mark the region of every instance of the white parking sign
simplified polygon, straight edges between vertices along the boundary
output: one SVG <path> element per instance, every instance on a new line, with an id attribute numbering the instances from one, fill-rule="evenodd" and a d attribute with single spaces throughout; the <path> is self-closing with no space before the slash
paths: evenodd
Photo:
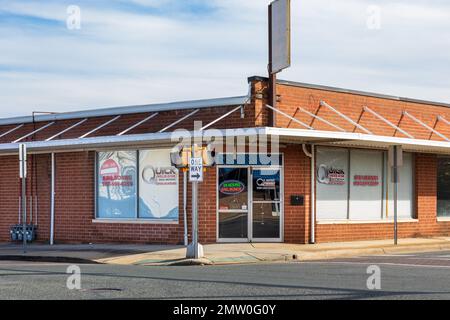
<path id="1" fill-rule="evenodd" d="M 203 182 L 203 159 L 201 158 L 191 158 L 189 164 L 189 181 L 192 182 Z"/>

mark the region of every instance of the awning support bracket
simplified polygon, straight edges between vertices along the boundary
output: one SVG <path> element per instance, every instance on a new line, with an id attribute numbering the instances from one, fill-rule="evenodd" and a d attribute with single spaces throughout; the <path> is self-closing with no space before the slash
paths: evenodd
<path id="1" fill-rule="evenodd" d="M 82 124 L 88 120 L 88 118 L 86 118 L 82 120 L 65 129 L 51 137 L 45 140 L 46 141 L 50 141 L 63 134 Z"/>
<path id="2" fill-rule="evenodd" d="M 25 124 L 21 124 L 7 131 L 0 135 L 0 139 L 1 138 L 8 135 L 13 132 L 23 127 L 24 125 Z"/>
<path id="3" fill-rule="evenodd" d="M 223 119 L 227 117 L 238 110 L 241 110 L 241 118 L 243 113 L 242 112 L 243 106 L 239 106 L 235 108 L 221 116 L 214 120 L 209 123 L 201 128 L 200 131 L 202 131 L 213 125 Z"/>
<path id="4" fill-rule="evenodd" d="M 293 121 L 310 130 L 314 130 L 314 128 L 293 117 L 277 109 L 272 107 L 272 106 L 266 104 L 266 107 L 280 114 Z"/>
<path id="5" fill-rule="evenodd" d="M 172 123 L 159 131 L 158 132 L 158 133 L 162 133 L 173 127 L 178 124 L 187 119 L 195 114 L 200 111 L 200 109 L 196 109 L 193 111 L 181 118 Z"/>
<path id="6" fill-rule="evenodd" d="M 49 127 L 55 123 L 56 122 L 51 122 L 35 130 L 20 138 L 14 141 L 13 143 L 17 143 L 43 130 Z"/>
<path id="7" fill-rule="evenodd" d="M 412 115 L 407 112 L 408 111 L 403 111 L 403 115 L 404 115 L 408 117 L 415 122 L 432 132 L 448 142 L 450 141 L 447 137 L 431 127 L 426 124 Z"/>
<path id="8" fill-rule="evenodd" d="M 90 135 L 105 127 L 115 121 L 122 117 L 119 115 L 113 118 L 114 119 L 109 120 L 101 125 L 90 131 L 79 137 L 79 139 L 81 139 L 85 138 Z"/>
<path id="9" fill-rule="evenodd" d="M 320 121 L 338 130 L 344 132 L 346 132 L 346 130 L 345 130 L 337 125 L 336 125 L 325 119 L 313 113 L 308 111 L 305 109 L 301 107 L 298 107 L 298 111 L 299 110 Z"/>
<path id="10" fill-rule="evenodd" d="M 118 134 L 117 135 L 117 136 L 121 136 L 125 134 L 139 126 L 153 118 L 157 116 L 159 114 L 158 112 L 150 115 L 144 119 L 140 121 L 123 131 Z"/>
<path id="11" fill-rule="evenodd" d="M 385 118 L 376 112 L 372 110 L 366 106 L 363 107 L 364 111 L 365 111 L 370 113 L 377 118 L 385 123 L 403 134 L 408 137 L 412 139 L 415 139 L 414 136 L 413 136 L 407 132 Z"/>
<path id="12" fill-rule="evenodd" d="M 354 121 L 344 114 L 334 108 L 328 104 L 324 101 L 322 101 L 321 100 L 320 105 L 325 107 L 337 114 L 344 119 L 350 123 L 363 131 L 368 134 L 373 135 L 373 133 L 358 123 Z"/>

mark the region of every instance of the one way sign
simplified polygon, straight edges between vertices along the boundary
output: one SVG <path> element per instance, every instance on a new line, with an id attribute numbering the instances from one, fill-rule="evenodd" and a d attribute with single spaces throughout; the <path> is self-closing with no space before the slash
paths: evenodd
<path id="1" fill-rule="evenodd" d="M 191 158 L 189 164 L 189 181 L 192 182 L 203 182 L 203 160 L 200 156 L 200 158 Z"/>

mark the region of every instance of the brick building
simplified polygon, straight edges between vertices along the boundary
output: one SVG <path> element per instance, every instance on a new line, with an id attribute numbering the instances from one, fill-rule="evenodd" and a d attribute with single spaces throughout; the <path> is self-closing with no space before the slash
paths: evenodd
<path id="1" fill-rule="evenodd" d="M 10 227 L 21 222 L 21 200 L 18 153 L 18 143 L 26 143 L 28 152 L 27 203 L 27 223 L 37 226 L 37 241 L 64 243 L 91 243 L 112 242 L 135 243 L 183 243 L 186 230 L 190 233 L 191 210 L 190 189 L 184 170 L 173 168 L 171 161 L 174 145 L 182 145 L 186 137 L 201 133 L 205 146 L 221 136 L 234 142 L 232 147 L 216 148 L 215 164 L 207 168 L 200 186 L 199 207 L 199 238 L 202 243 L 256 241 L 302 243 L 393 238 L 393 187 L 387 152 L 389 145 L 401 145 L 404 149 L 398 194 L 399 237 L 424 237 L 450 234 L 450 125 L 450 105 L 356 91 L 283 81 L 277 83 L 278 104 L 275 110 L 267 105 L 267 79 L 253 76 L 249 80 L 250 90 L 247 96 L 229 98 L 114 108 L 4 119 L 0 119 L 0 242 L 10 241 Z M 268 153 L 262 158 L 261 141 L 269 141 Z M 256 140 L 258 148 L 252 146 Z"/>

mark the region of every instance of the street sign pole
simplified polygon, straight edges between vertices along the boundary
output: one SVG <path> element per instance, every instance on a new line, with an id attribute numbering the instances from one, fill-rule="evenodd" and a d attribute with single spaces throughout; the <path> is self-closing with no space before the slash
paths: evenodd
<path id="1" fill-rule="evenodd" d="M 23 252 L 26 253 L 27 240 L 26 235 L 26 225 L 27 221 L 26 208 L 26 188 L 27 166 L 27 152 L 25 144 L 19 144 L 19 151 L 20 175 L 22 186 L 22 205 L 21 203 L 22 211 L 22 228 Z"/>
<path id="2" fill-rule="evenodd" d="M 198 148 L 197 143 L 192 146 L 190 161 L 189 159 L 189 179 L 192 184 L 192 243 L 190 247 L 188 247 L 187 253 L 187 257 L 190 258 L 198 259 L 203 255 L 198 239 L 198 183 L 203 181 L 203 157 L 197 157 L 196 153 Z"/>

